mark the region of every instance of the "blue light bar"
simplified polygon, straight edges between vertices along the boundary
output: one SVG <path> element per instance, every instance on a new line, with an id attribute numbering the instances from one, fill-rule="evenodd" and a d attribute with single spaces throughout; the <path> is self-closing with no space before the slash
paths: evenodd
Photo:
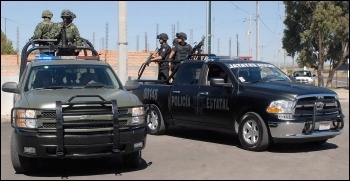
<path id="1" fill-rule="evenodd" d="M 37 56 L 36 55 L 35 60 L 51 60 L 56 58 L 58 57 L 52 56 Z"/>

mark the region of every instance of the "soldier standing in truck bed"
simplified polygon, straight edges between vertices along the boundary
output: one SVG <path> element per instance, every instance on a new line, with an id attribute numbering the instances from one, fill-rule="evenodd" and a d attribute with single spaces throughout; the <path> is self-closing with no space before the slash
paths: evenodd
<path id="1" fill-rule="evenodd" d="M 159 39 L 159 44 L 160 42 L 161 46 L 157 54 L 151 58 L 151 62 L 157 62 L 158 64 L 159 69 L 158 70 L 158 80 L 164 80 L 168 79 L 169 75 L 169 62 L 158 62 L 156 61 L 163 60 L 169 60 L 169 55 L 171 51 L 171 47 L 167 44 L 168 36 L 166 33 L 162 33 L 157 36 L 157 39 Z"/>
<path id="2" fill-rule="evenodd" d="M 83 41 L 81 37 L 78 29 L 74 23 L 72 22 L 75 17 L 76 19 L 76 15 L 68 9 L 64 9 L 61 14 L 61 19 L 62 17 L 63 21 L 55 24 L 54 33 L 53 33 L 55 37 L 59 40 L 59 44 L 61 45 L 76 46 L 81 46 Z M 76 55 L 79 53 L 76 51 L 68 51 L 70 52 L 65 52 L 66 55 Z M 64 27 L 64 29 L 66 34 L 65 35 L 66 39 L 65 40 L 67 42 L 63 42 L 64 40 L 62 36 L 62 31 Z"/>
<path id="3" fill-rule="evenodd" d="M 179 33 L 177 33 L 176 36 L 178 40 L 178 45 L 174 46 L 174 47 L 171 52 L 169 58 L 170 59 L 172 60 L 174 57 L 175 62 L 173 62 L 174 68 L 172 69 L 176 69 L 175 68 L 180 62 L 185 60 L 190 53 L 192 49 L 192 47 L 191 45 L 186 43 L 185 40 L 187 40 L 187 36 L 185 33 L 181 32 Z"/>

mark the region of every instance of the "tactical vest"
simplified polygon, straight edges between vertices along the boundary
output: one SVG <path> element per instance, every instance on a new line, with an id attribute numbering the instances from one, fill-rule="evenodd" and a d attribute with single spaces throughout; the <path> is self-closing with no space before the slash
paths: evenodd
<path id="1" fill-rule="evenodd" d="M 186 59 L 188 54 L 189 54 L 190 48 L 188 44 L 187 44 L 183 46 L 179 45 L 175 45 L 177 46 L 177 50 L 175 60 L 180 61 L 181 61 Z"/>

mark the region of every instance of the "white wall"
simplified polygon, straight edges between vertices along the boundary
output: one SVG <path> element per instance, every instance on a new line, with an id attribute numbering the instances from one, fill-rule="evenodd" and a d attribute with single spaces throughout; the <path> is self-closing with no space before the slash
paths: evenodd
<path id="1" fill-rule="evenodd" d="M 9 93 L 1 91 L 1 118 L 10 118 L 11 112 L 11 110 L 13 106 L 13 93 Z M 18 76 L 1 76 L 1 86 L 6 82 L 14 82 L 18 83 Z"/>

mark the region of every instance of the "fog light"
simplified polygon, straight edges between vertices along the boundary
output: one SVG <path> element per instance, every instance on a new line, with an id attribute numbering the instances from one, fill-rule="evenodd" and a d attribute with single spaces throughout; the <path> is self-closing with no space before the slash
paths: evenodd
<path id="1" fill-rule="evenodd" d="M 36 154 L 36 149 L 33 147 L 24 147 L 24 153 L 31 154 Z"/>
<path id="2" fill-rule="evenodd" d="M 140 143 L 135 143 L 134 145 L 134 149 L 138 149 L 143 147 L 143 142 L 138 142 Z"/>

